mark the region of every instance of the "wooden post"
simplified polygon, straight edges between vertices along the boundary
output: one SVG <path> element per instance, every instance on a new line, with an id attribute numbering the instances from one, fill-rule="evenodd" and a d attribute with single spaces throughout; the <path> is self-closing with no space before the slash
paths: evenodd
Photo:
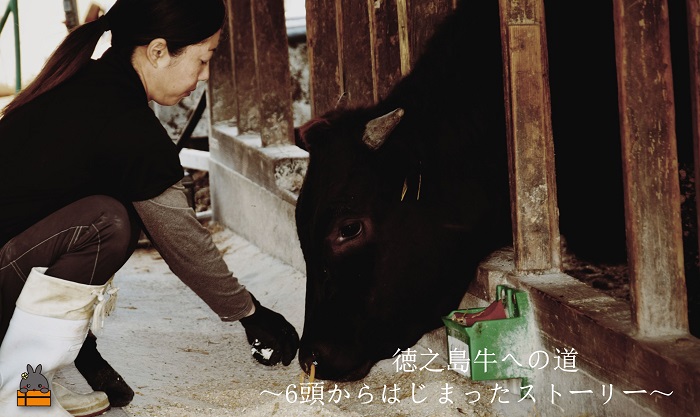
<path id="1" fill-rule="evenodd" d="M 561 254 L 556 195 L 553 142 L 551 125 L 549 84 L 546 77 L 547 63 L 546 37 L 544 19 L 544 8 L 542 0 L 500 0 L 500 7 L 504 61 L 506 116 L 509 141 L 508 146 L 511 181 L 511 196 L 516 274 L 538 272 L 555 272 L 561 269 Z"/>
<path id="2" fill-rule="evenodd" d="M 397 0 L 389 0 L 378 2 L 371 0 L 367 0 L 370 6 L 370 40 L 372 44 L 372 73 L 374 88 L 374 101 L 376 102 L 385 97 L 401 77 L 401 65 L 399 49 L 399 33 L 397 7 Z"/>
<path id="3" fill-rule="evenodd" d="M 438 0 L 423 0 L 419 1 L 403 0 L 397 0 L 397 6 L 401 51 L 401 67 L 402 75 L 408 74 L 415 63 L 422 54 L 427 42 L 432 36 L 437 28 L 444 19 L 454 8 L 456 3 L 452 1 Z"/>
<path id="4" fill-rule="evenodd" d="M 671 65 L 667 0 L 614 0 L 614 14 L 622 145 L 628 261 L 629 265 L 633 323 L 641 337 L 656 337 L 673 334 L 688 332 L 687 300 L 684 272 L 678 169 L 675 130 L 674 97 Z"/>
<path id="5" fill-rule="evenodd" d="M 233 123 L 236 121 L 238 109 L 233 69 L 233 48 L 231 35 L 230 19 L 222 29 L 219 46 L 210 63 L 210 76 L 207 85 L 208 92 L 207 96 L 210 119 L 212 124 L 224 121 L 229 121 Z"/>
<path id="6" fill-rule="evenodd" d="M 294 132 L 292 108 L 291 79 L 283 0 L 253 0 L 251 4 L 256 71 L 256 77 L 258 84 L 258 98 L 260 113 L 260 135 L 264 146 L 294 144 Z"/>
<path id="7" fill-rule="evenodd" d="M 374 8 L 373 1 L 341 0 L 336 5 L 340 4 L 337 29 L 339 33 L 338 37 L 340 44 L 342 61 L 342 82 L 343 90 L 347 95 L 348 103 L 352 106 L 367 106 L 374 103 L 373 60 L 372 41 L 370 37 L 370 7 Z"/>
<path id="8" fill-rule="evenodd" d="M 312 116 L 316 117 L 334 108 L 341 95 L 345 93 L 351 106 L 370 105 L 385 97 L 402 76 L 407 74 L 441 21 L 455 6 L 455 2 L 442 0 L 426 0 L 409 2 L 409 0 L 336 0 L 332 1 L 306 0 L 307 24 L 307 43 L 309 52 L 310 88 Z"/>
<path id="9" fill-rule="evenodd" d="M 309 84 L 312 117 L 317 117 L 334 108 L 343 91 L 342 82 L 342 70 L 337 27 L 337 1 L 327 0 L 323 1 L 315 0 L 306 0 L 307 42 L 310 77 L 310 86 Z"/>
<path id="10" fill-rule="evenodd" d="M 694 159 L 696 195 L 696 201 L 698 225 L 700 225 L 700 0 L 687 0 L 687 20 L 689 40 L 690 75 L 692 119 L 692 129 L 694 149 Z M 700 232 L 698 236 L 700 248 Z"/>
<path id="11" fill-rule="evenodd" d="M 251 10 L 251 0 L 229 0 L 228 5 L 231 33 L 234 81 L 236 88 L 236 99 L 238 104 L 237 115 L 237 125 L 240 133 L 255 132 L 259 131 L 259 119 L 260 111 L 258 101 L 258 84 L 255 66 L 254 43 Z"/>

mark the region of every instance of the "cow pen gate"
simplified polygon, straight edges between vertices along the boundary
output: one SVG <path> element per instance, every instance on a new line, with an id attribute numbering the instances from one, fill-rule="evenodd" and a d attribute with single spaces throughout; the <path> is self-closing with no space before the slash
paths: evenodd
<path id="1" fill-rule="evenodd" d="M 640 394 L 629 399 L 661 415 L 694 416 L 700 399 L 700 341 L 689 333 L 681 224 L 674 115 L 668 30 L 667 0 L 613 0 L 620 107 L 626 225 L 631 303 L 615 300 L 562 273 L 547 67 L 547 57 L 543 0 L 500 0 L 509 141 L 514 247 L 505 264 L 485 261 L 470 292 L 484 300 L 492 300 L 496 285 L 504 283 L 527 290 L 533 304 L 544 347 L 552 351 L 560 347 L 576 348 L 580 365 L 595 379 L 622 389 L 674 391 L 670 398 Z M 295 146 L 283 1 L 227 0 L 230 20 L 212 64 L 209 86 L 211 179 L 214 217 L 265 250 L 304 271 L 294 223 L 294 203 L 305 172 L 308 154 Z M 306 0 L 312 117 L 331 109 L 343 93 L 353 105 L 373 104 L 410 68 L 438 22 L 454 8 L 457 0 Z M 687 0 L 691 71 L 694 155 L 700 155 L 698 120 L 700 112 L 700 0 Z M 695 164 L 695 184 L 700 186 L 700 164 Z"/>

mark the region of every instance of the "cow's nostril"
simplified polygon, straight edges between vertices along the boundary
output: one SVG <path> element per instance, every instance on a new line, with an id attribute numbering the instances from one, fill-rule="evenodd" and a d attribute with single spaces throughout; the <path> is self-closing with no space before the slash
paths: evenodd
<path id="1" fill-rule="evenodd" d="M 309 374 L 312 379 L 316 372 L 319 365 L 319 363 L 317 359 L 316 360 L 317 356 L 314 351 L 313 353 L 312 351 L 311 359 L 307 367 L 308 368 L 306 372 Z"/>
<path id="2" fill-rule="evenodd" d="M 320 357 L 319 356 L 316 351 L 312 351 L 308 360 L 307 367 L 308 365 L 309 369 L 312 364 L 317 367 L 318 367 L 319 363 L 318 358 Z"/>
<path id="3" fill-rule="evenodd" d="M 307 343 L 305 341 L 301 343 L 299 353 L 299 360 L 302 370 L 311 377 L 313 364 L 315 378 L 321 380 L 350 381 L 356 380 L 366 376 L 373 363 L 361 355 L 361 351 L 357 346 L 351 345 L 342 345 L 318 343 Z"/>
<path id="4" fill-rule="evenodd" d="M 305 373 L 310 374 L 312 363 L 316 367 L 318 367 L 318 359 L 320 355 L 317 353 L 315 349 L 308 349 L 301 348 L 299 354 L 299 359 L 302 369 Z"/>

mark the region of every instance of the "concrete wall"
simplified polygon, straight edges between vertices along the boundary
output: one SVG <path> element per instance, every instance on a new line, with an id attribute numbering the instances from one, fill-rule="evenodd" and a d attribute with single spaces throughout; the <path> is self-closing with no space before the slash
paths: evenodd
<path id="1" fill-rule="evenodd" d="M 284 146 L 262 147 L 259 135 L 239 135 L 236 127 L 228 127 L 225 123 L 213 126 L 209 140 L 210 154 L 210 185 L 214 219 L 247 239 L 265 252 L 282 260 L 300 271 L 305 272 L 305 266 L 296 231 L 294 215 L 296 196 L 305 175 L 308 154 L 294 145 Z"/>

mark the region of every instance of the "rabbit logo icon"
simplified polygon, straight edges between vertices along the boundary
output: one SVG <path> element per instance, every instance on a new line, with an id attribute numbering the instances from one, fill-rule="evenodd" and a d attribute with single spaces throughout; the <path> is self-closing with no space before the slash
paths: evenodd
<path id="1" fill-rule="evenodd" d="M 51 406 L 51 393 L 47 378 L 41 374 L 42 369 L 42 365 L 38 364 L 35 369 L 29 364 L 27 364 L 27 371 L 22 373 L 19 388 L 17 392 L 17 406 Z"/>

